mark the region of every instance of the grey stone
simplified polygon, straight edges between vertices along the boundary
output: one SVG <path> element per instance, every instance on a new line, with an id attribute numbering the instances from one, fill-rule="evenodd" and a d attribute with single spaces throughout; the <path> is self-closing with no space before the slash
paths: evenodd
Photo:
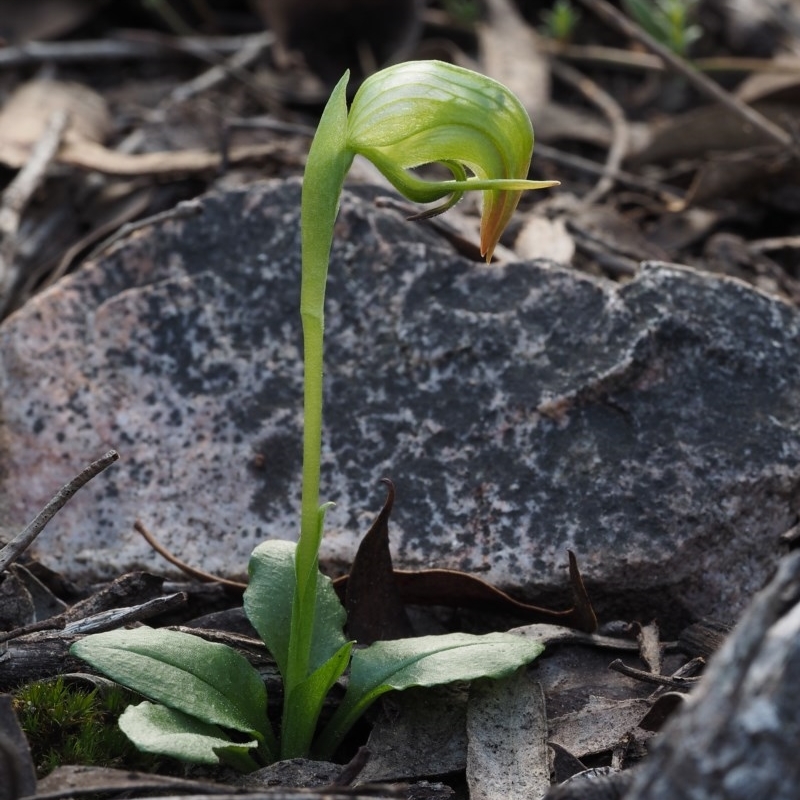
<path id="1" fill-rule="evenodd" d="M 343 572 L 384 496 L 378 479 L 388 475 L 398 488 L 391 531 L 396 567 L 448 567 L 472 571 L 525 598 L 564 588 L 567 547 L 576 551 L 591 590 L 610 610 L 616 597 L 620 613 L 673 609 L 732 617 L 770 574 L 779 557 L 778 536 L 796 521 L 800 458 L 800 316 L 794 308 L 739 283 L 654 262 L 626 285 L 596 280 L 546 262 L 486 265 L 465 260 L 427 228 L 374 205 L 369 188 L 345 193 L 336 232 L 327 298 L 326 397 L 322 499 L 337 502 L 328 515 L 322 562 L 331 572 Z M 112 446 L 123 458 L 76 496 L 41 535 L 36 552 L 47 564 L 72 576 L 110 576 L 137 567 L 166 568 L 131 528 L 138 517 L 179 557 L 211 572 L 241 578 L 251 549 L 262 539 L 296 536 L 300 480 L 302 368 L 299 318 L 299 182 L 291 180 L 207 195 L 199 217 L 173 221 L 135 234 L 27 304 L 0 327 L 2 519 L 9 534 L 21 528 L 64 481 Z"/>

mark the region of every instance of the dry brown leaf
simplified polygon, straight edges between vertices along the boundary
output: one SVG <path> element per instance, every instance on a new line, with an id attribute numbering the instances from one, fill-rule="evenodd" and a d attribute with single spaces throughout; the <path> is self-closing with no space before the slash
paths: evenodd
<path id="1" fill-rule="evenodd" d="M 610 205 L 592 205 L 577 208 L 571 211 L 566 219 L 567 228 L 579 242 L 584 239 L 594 243 L 608 252 L 621 255 L 637 261 L 652 260 L 669 260 L 669 254 L 646 238 L 638 222 L 624 215 Z"/>
<path id="2" fill-rule="evenodd" d="M 551 731 L 550 739 L 557 743 L 579 758 L 608 751 L 618 745 L 625 735 L 638 726 L 639 722 L 649 710 L 652 701 L 644 699 L 612 700 L 604 698 L 592 698 L 581 710 L 558 717 L 550 721 Z"/>
<path id="3" fill-rule="evenodd" d="M 550 100 L 550 74 L 548 62 L 538 45 L 538 37 L 510 0 L 487 0 L 488 22 L 477 27 L 482 69 L 486 74 L 509 87 L 520 99 L 528 112 L 534 119 Z"/>
<path id="4" fill-rule="evenodd" d="M 576 107 L 571 107 L 551 102 L 534 118 L 534 129 L 537 141 L 552 143 L 556 141 L 577 141 L 586 142 L 601 148 L 609 147 L 612 139 L 611 128 L 609 122 L 593 111 Z"/>
<path id="5" fill-rule="evenodd" d="M 36 79 L 23 84 L 15 90 L 0 111 L 0 161 L 13 168 L 21 168 L 28 160 L 34 146 L 42 137 L 55 112 L 65 112 L 68 117 L 68 126 L 64 136 L 66 142 L 85 142 L 97 144 L 105 140 L 111 126 L 111 118 L 104 99 L 90 88 L 78 83 L 44 79 Z"/>
<path id="6" fill-rule="evenodd" d="M 347 636 L 361 644 L 409 637 L 414 634 L 394 578 L 389 543 L 389 520 L 395 496 L 394 485 L 386 478 L 381 481 L 389 488 L 383 508 L 361 542 L 352 563 L 348 579 L 344 604 L 347 611 Z"/>
<path id="7" fill-rule="evenodd" d="M 746 149 L 755 146 L 774 143 L 734 112 L 716 105 L 702 107 L 673 117 L 654 127 L 648 142 L 642 142 L 640 147 L 626 162 L 631 165 L 662 163 L 679 159 L 701 159 L 714 152 Z M 797 109 L 790 104 L 770 103 L 758 103 L 753 106 L 769 120 L 777 123 L 797 115 Z"/>
<path id="8" fill-rule="evenodd" d="M 649 240 L 671 253 L 676 253 L 702 243 L 708 238 L 717 227 L 722 216 L 722 211 L 696 207 L 687 209 L 681 214 L 663 214 L 654 221 L 648 232 Z"/>
<path id="9" fill-rule="evenodd" d="M 402 570 L 393 570 L 393 578 L 401 598 L 407 605 L 437 605 L 477 609 L 484 612 L 504 613 L 534 622 L 568 625 L 580 631 L 591 632 L 597 630 L 597 620 L 586 591 L 574 553 L 568 551 L 570 585 L 573 597 L 573 606 L 565 610 L 554 610 L 522 602 L 508 595 L 495 586 L 473 574 L 450 569 Z M 346 595 L 349 576 L 344 575 L 334 580 L 333 585 L 340 598 Z"/>
<path id="10" fill-rule="evenodd" d="M 466 774 L 471 800 L 526 800 L 541 797 L 550 787 L 547 745 L 548 728 L 542 687 L 522 669 L 508 678 L 502 680 L 478 681 L 471 686 L 467 711 L 467 735 L 468 741 Z"/>
<path id="11" fill-rule="evenodd" d="M 716 154 L 705 161 L 695 175 L 684 200 L 686 206 L 706 203 L 717 198 L 729 198 L 738 193 L 753 198 L 759 190 L 779 176 L 791 180 L 791 173 L 797 172 L 790 154 L 778 146 L 767 145 L 734 152 Z M 677 203 L 672 206 L 673 210 L 680 210 L 681 206 Z"/>
<path id="12" fill-rule="evenodd" d="M 66 145 L 59 153 L 58 162 L 107 174 L 127 177 L 151 175 L 166 176 L 194 174 L 220 168 L 223 159 L 221 153 L 197 149 L 131 154 L 113 151 L 90 141 L 75 141 Z M 252 163 L 272 158 L 284 164 L 300 164 L 297 148 L 286 142 L 271 142 L 260 145 L 243 146 L 232 148 L 227 157 L 228 164 Z"/>

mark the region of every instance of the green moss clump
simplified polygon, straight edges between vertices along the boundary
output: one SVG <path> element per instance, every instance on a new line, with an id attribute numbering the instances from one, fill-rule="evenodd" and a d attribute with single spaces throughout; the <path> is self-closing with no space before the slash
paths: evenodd
<path id="1" fill-rule="evenodd" d="M 78 682 L 66 682 L 61 676 L 53 680 L 35 682 L 22 687 L 14 693 L 14 707 L 20 723 L 28 738 L 37 774 L 41 778 L 60 765 L 90 765 L 154 771 L 161 760 L 139 752 L 117 726 L 118 717 L 131 700 L 131 694 L 120 687 L 91 688 Z"/>

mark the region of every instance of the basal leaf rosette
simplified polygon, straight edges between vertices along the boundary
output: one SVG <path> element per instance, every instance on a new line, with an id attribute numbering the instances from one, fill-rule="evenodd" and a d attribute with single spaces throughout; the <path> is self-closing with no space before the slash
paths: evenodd
<path id="1" fill-rule="evenodd" d="M 519 201 L 522 191 L 550 187 L 558 182 L 527 180 L 534 143 L 534 134 L 529 116 L 520 102 L 505 86 L 490 78 L 457 66 L 438 61 L 411 61 L 384 69 L 365 80 L 353 100 L 348 117 L 347 146 L 350 151 L 364 156 L 375 164 L 400 193 L 414 202 L 428 203 L 450 196 L 446 203 L 423 216 L 439 213 L 450 207 L 468 190 L 482 190 L 481 254 L 489 260 Z M 453 173 L 453 181 L 427 181 L 409 171 L 428 163 L 441 163 Z"/>

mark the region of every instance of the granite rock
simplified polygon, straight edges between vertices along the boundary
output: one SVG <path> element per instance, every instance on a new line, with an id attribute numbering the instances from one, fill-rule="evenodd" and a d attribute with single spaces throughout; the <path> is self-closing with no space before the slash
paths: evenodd
<path id="1" fill-rule="evenodd" d="M 645 264 L 637 278 L 623 285 L 587 277 L 547 262 L 482 265 L 457 255 L 434 232 L 372 202 L 374 192 L 365 187 L 344 193 L 328 286 L 323 500 L 332 500 L 322 561 L 331 572 L 343 572 L 384 495 L 378 479 L 388 475 L 398 488 L 391 532 L 396 566 L 466 569 L 530 599 L 564 587 L 567 548 L 575 550 L 595 598 L 630 615 L 634 597 L 643 615 L 673 609 L 732 617 L 769 576 L 780 555 L 778 536 L 796 522 L 800 476 L 800 314 L 792 307 L 740 284 L 669 264 Z M 0 326 L 0 443 L 3 469 L 0 502 L 6 536 L 18 530 L 65 481 L 112 446 L 123 458 L 71 501 L 38 540 L 36 554 L 48 565 L 74 576 L 108 577 L 134 567 L 166 569 L 131 527 L 138 517 L 179 557 L 213 573 L 242 577 L 251 549 L 262 539 L 296 536 L 300 478 L 302 369 L 300 364 L 298 182 L 290 179 L 205 196 L 201 214 L 137 232 L 27 304 Z"/>

